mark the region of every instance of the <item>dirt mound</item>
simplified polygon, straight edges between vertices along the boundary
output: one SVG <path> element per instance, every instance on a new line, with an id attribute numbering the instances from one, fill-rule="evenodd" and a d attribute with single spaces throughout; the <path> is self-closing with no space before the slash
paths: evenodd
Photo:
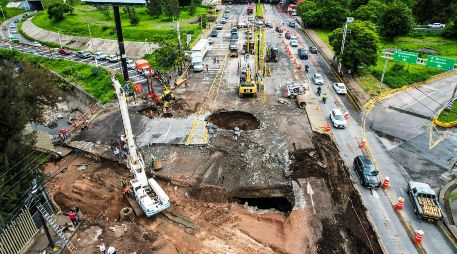
<path id="1" fill-rule="evenodd" d="M 247 112 L 237 111 L 223 111 L 225 112 L 220 112 L 210 115 L 208 121 L 212 123 L 220 128 L 225 129 L 232 130 L 236 127 L 242 130 L 253 130 L 259 128 L 260 124 L 259 120 L 252 114 Z"/>

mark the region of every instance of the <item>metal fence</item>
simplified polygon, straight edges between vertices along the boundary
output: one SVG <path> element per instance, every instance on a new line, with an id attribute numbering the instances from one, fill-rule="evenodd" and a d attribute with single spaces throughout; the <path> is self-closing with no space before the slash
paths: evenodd
<path id="1" fill-rule="evenodd" d="M 19 215 L 12 221 L 7 225 L 1 229 L 0 234 L 0 254 L 13 254 L 20 253 L 33 239 L 36 234 L 39 230 L 34 219 L 30 213 L 28 209 L 22 209 Z"/>

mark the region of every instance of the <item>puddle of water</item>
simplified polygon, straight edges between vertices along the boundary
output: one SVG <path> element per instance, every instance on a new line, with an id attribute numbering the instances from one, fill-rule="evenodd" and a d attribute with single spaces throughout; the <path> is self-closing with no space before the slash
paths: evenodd
<path id="1" fill-rule="evenodd" d="M 50 134 L 51 135 L 59 135 L 60 130 L 63 128 L 65 129 L 69 126 L 67 118 L 61 118 L 56 121 L 56 125 L 52 126 L 52 128 L 45 126 L 41 124 L 33 124 L 33 128 L 37 130 L 41 130 L 46 132 Z"/>

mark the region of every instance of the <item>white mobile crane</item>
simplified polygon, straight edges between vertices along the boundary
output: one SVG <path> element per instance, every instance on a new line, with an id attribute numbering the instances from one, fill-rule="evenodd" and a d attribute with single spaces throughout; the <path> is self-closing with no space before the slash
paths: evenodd
<path id="1" fill-rule="evenodd" d="M 128 162 L 128 166 L 135 179 L 129 180 L 132 187 L 135 198 L 147 217 L 150 217 L 170 207 L 170 201 L 168 196 L 160 186 L 153 178 L 147 179 L 145 171 L 145 164 L 143 159 L 140 154 L 138 154 L 136 145 L 134 139 L 129 116 L 128 107 L 126 100 L 125 94 L 119 82 L 113 76 L 112 79 L 113 84 L 117 96 L 124 127 L 125 135 L 129 150 Z"/>

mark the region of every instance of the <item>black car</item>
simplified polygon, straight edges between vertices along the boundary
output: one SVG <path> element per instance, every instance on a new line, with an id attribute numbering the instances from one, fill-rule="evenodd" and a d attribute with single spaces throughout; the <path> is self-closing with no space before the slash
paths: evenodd
<path id="1" fill-rule="evenodd" d="M 238 38 L 238 33 L 236 32 L 232 32 L 231 35 L 231 39 L 233 40 L 237 40 Z"/>
<path id="2" fill-rule="evenodd" d="M 317 54 L 318 52 L 318 51 L 317 47 L 311 46 L 313 47 L 309 47 L 309 51 L 314 54 Z"/>
<path id="3" fill-rule="evenodd" d="M 298 55 L 300 59 L 304 59 L 304 60 L 308 59 L 308 54 L 307 50 L 303 48 L 299 48 L 298 51 Z"/>
<path id="4" fill-rule="evenodd" d="M 266 21 L 265 26 L 269 28 L 273 28 L 273 24 L 271 22 L 267 22 Z"/>
<path id="5" fill-rule="evenodd" d="M 213 30 L 210 35 L 212 37 L 217 37 L 218 35 L 218 31 L 214 30 Z"/>
<path id="6" fill-rule="evenodd" d="M 379 176 L 379 171 L 377 171 L 373 163 L 369 157 L 362 155 L 358 155 L 354 160 L 353 167 L 357 174 L 361 182 L 362 186 L 364 186 L 368 188 L 379 188 L 381 184 L 381 182 Z"/>

